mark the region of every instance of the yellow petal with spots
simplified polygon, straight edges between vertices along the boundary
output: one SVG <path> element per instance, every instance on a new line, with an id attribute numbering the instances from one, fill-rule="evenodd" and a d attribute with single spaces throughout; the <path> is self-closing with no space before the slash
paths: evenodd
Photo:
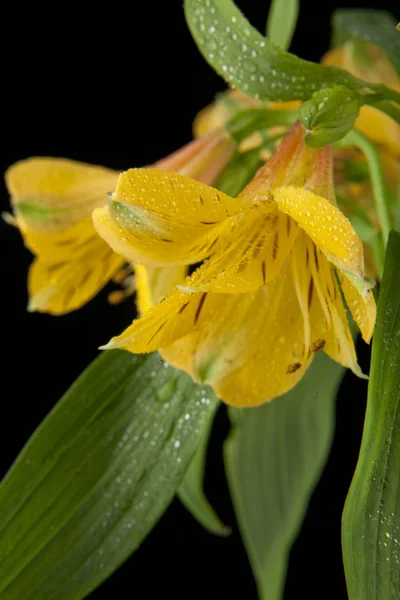
<path id="1" fill-rule="evenodd" d="M 361 241 L 347 218 L 334 206 L 326 199 L 321 196 L 317 196 L 310 191 L 292 186 L 288 186 L 275 189 L 271 194 L 279 209 L 293 218 L 331 262 L 335 264 L 341 271 L 349 272 L 358 278 L 363 279 L 364 269 L 363 249 Z"/>
<path id="2" fill-rule="evenodd" d="M 310 239 L 303 233 L 298 236 L 292 256 L 292 269 L 297 294 L 304 322 L 305 352 L 306 356 L 313 352 L 323 349 L 333 359 L 350 369 L 359 377 L 364 377 L 358 364 L 353 341 L 348 325 L 347 316 L 342 300 L 338 282 L 332 265 Z"/>
<path id="3" fill-rule="evenodd" d="M 177 339 L 188 334 L 197 326 L 203 324 L 205 319 L 209 318 L 210 312 L 216 314 L 220 309 L 219 295 L 203 293 L 186 294 L 176 289 L 166 299 L 147 311 L 141 318 L 134 321 L 120 336 L 114 337 L 103 349 L 121 348 L 136 353 L 145 353 L 154 351 L 161 347 L 170 345 Z M 202 310 L 207 307 L 207 311 Z"/>
<path id="4" fill-rule="evenodd" d="M 123 259 L 114 253 L 104 241 L 96 235 L 92 228 L 91 236 L 85 241 L 81 240 L 82 246 L 76 248 L 69 254 L 59 254 L 57 259 L 50 263 L 40 257 L 35 260 L 30 268 L 28 284 L 30 299 L 28 308 L 32 311 L 46 312 L 56 315 L 65 314 L 80 307 L 88 301 L 107 283 L 122 264 Z"/>
<path id="5" fill-rule="evenodd" d="M 16 223 L 22 234 L 26 245 L 37 257 L 30 269 L 28 284 L 30 298 L 29 309 L 56 314 L 62 314 L 80 307 L 97 293 L 112 276 L 123 262 L 122 258 L 115 255 L 94 229 L 91 217 L 92 210 L 106 201 L 108 192 L 115 188 L 119 174 L 111 170 L 65 159 L 45 158 L 31 158 L 15 164 L 6 172 L 6 180 L 16 217 Z"/>
<path id="6" fill-rule="evenodd" d="M 181 265 L 174 267 L 151 267 L 143 265 L 135 265 L 136 289 L 137 296 L 136 299 L 139 313 L 143 314 L 174 290 L 178 284 L 182 284 L 185 279 L 187 271 L 187 267 Z"/>
<path id="7" fill-rule="evenodd" d="M 257 406 L 285 393 L 299 381 L 311 362 L 313 353 L 304 358 L 304 339 L 302 315 L 299 308 L 290 268 L 286 266 L 281 273 L 271 284 L 242 295 L 228 295 L 210 294 L 204 305 L 204 322 L 188 335 L 169 346 L 161 349 L 162 356 L 173 365 L 190 373 L 196 380 L 211 385 L 222 400 L 236 406 Z M 213 297 L 219 302 L 219 310 L 214 308 Z"/>
<path id="8" fill-rule="evenodd" d="M 327 259 L 321 251 L 315 248 L 315 252 L 310 252 L 310 269 L 313 275 L 315 289 L 317 289 L 320 301 L 323 307 L 324 312 L 329 320 L 329 326 L 327 330 L 324 347 L 324 351 L 332 358 L 344 366 L 351 369 L 358 377 L 365 378 L 358 364 L 353 339 L 349 328 L 346 310 L 343 303 L 342 296 L 339 284 L 340 274 L 337 276 L 335 272 L 335 268 Z"/>
<path id="9" fill-rule="evenodd" d="M 278 275 L 286 261 L 292 248 L 298 232 L 298 227 L 292 219 L 276 210 L 272 205 L 273 212 L 269 214 L 263 214 L 256 210 L 250 211 L 238 219 L 236 225 L 225 239 L 226 245 L 223 250 L 215 254 L 191 275 L 180 288 L 184 291 L 211 291 L 217 293 L 242 293 L 251 291 L 271 281 Z"/>
<path id="10" fill-rule="evenodd" d="M 126 257 L 129 261 L 156 266 L 167 266 L 173 264 L 189 264 L 202 260 L 216 250 L 232 226 L 229 218 L 239 214 L 247 208 L 240 200 L 231 198 L 215 189 L 176 173 L 167 173 L 154 169 L 131 169 L 120 176 L 116 191 L 106 207 L 94 210 L 93 219 L 96 229 L 115 251 Z"/>
<path id="11" fill-rule="evenodd" d="M 15 164 L 8 169 L 5 175 L 6 182 L 19 224 L 24 223 L 24 229 L 30 229 L 39 232 L 45 232 L 56 231 L 70 226 L 90 215 L 93 209 L 104 204 L 107 198 L 107 192 L 114 190 L 119 174 L 112 170 L 66 159 L 50 158 L 30 158 Z"/>

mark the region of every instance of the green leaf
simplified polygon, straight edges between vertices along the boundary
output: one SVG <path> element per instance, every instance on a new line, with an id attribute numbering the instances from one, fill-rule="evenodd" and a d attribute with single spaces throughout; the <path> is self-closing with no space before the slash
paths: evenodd
<path id="1" fill-rule="evenodd" d="M 262 600 L 279 600 L 282 596 L 289 551 L 301 525 L 311 495 L 326 461 L 332 438 L 334 422 L 334 398 L 344 369 L 321 352 L 316 356 L 312 365 L 303 378 L 291 392 L 259 408 L 230 410 L 234 425 L 225 447 L 226 472 L 239 525 Z"/>
<path id="2" fill-rule="evenodd" d="M 252 179 L 263 162 L 260 158 L 260 148 L 256 148 L 244 153 L 236 152 L 224 168 L 213 185 L 216 188 L 232 197 L 236 197 Z"/>
<path id="3" fill-rule="evenodd" d="M 184 4 L 186 20 L 197 46 L 211 66 L 230 84 L 238 88 L 244 93 L 257 99 L 289 101 L 299 99 L 306 100 L 317 90 L 323 87 L 331 87 L 335 85 L 345 85 L 352 89 L 363 90 L 365 85 L 341 69 L 305 61 L 278 48 L 255 29 L 249 23 L 231 0 L 185 0 Z"/>
<path id="4" fill-rule="evenodd" d="M 207 448 L 214 417 L 214 412 L 209 415 L 207 423 L 203 427 L 198 447 L 196 452 L 184 477 L 178 490 L 178 496 L 182 502 L 191 513 L 205 529 L 214 534 L 222 536 L 230 535 L 231 528 L 224 526 L 205 496 L 203 489 L 204 472 L 205 468 Z M 214 408 L 217 408 L 217 403 Z"/>
<path id="5" fill-rule="evenodd" d="M 348 591 L 350 600 L 392 600 L 399 598 L 400 592 L 400 429 L 400 289 L 399 268 L 400 260 L 400 234 L 392 232 L 389 238 L 383 279 L 379 297 L 377 321 L 374 336 L 368 398 L 364 430 L 359 459 L 344 509 L 342 536 L 344 562 Z"/>
<path id="6" fill-rule="evenodd" d="M 225 126 L 230 135 L 234 140 L 238 144 L 252 134 L 257 131 L 281 125 L 289 127 L 294 124 L 298 117 L 298 111 L 284 110 L 271 110 L 264 108 L 249 108 L 237 112 L 229 121 Z"/>
<path id="7" fill-rule="evenodd" d="M 349 40 L 359 40 L 376 45 L 381 48 L 396 69 L 400 76 L 400 38 L 399 33 L 396 29 L 397 21 L 390 13 L 381 10 L 367 9 L 339 9 L 334 12 L 332 17 L 333 35 L 332 46 L 339 46 Z"/>
<path id="8" fill-rule="evenodd" d="M 101 354 L 76 381 L 33 435 L 17 459 L 0 487 L 0 596 L 1 600 L 78 600 L 84 597 L 112 573 L 141 543 L 161 516 L 174 496 L 199 441 L 203 424 L 214 409 L 216 400 L 209 387 L 196 386 L 189 376 L 164 364 L 158 354 L 137 357 L 125 351 L 113 350 Z"/>
<path id="9" fill-rule="evenodd" d="M 268 16 L 266 32 L 271 41 L 285 50 L 289 48 L 295 29 L 297 21 L 299 9 L 299 0 L 272 0 Z"/>

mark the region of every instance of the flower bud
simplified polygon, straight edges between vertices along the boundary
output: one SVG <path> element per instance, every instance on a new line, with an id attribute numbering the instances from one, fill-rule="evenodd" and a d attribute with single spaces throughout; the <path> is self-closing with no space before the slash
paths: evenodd
<path id="1" fill-rule="evenodd" d="M 307 145 L 313 148 L 319 148 L 339 140 L 347 134 L 351 129 L 359 113 L 359 102 L 357 93 L 344 86 L 337 86 L 333 88 L 322 89 L 313 94 L 312 98 L 304 103 L 299 110 L 299 117 L 302 124 L 306 131 L 305 141 Z"/>

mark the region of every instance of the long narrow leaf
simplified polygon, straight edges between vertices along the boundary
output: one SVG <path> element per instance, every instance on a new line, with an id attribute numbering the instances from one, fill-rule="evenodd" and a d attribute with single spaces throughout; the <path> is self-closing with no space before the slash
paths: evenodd
<path id="1" fill-rule="evenodd" d="M 266 32 L 270 40 L 279 46 L 284 50 L 288 49 L 290 45 L 296 25 L 299 9 L 299 0 L 272 0 L 268 16 Z"/>
<path id="2" fill-rule="evenodd" d="M 214 534 L 224 536 L 228 535 L 231 531 L 229 527 L 224 526 L 205 496 L 203 489 L 203 485 L 207 448 L 213 422 L 214 414 L 210 414 L 208 421 L 203 428 L 200 441 L 197 450 L 183 479 L 179 488 L 178 493 L 179 498 L 186 507 L 205 529 Z"/>
<path id="3" fill-rule="evenodd" d="M 164 364 L 157 354 L 143 357 L 113 349 L 100 355 L 67 392 L 26 445 L 0 487 L 0 600 L 78 600 L 84 597 L 114 571 L 140 544 L 160 517 L 172 499 L 197 446 L 203 425 L 217 401 L 209 388 L 196 386 L 188 376 Z"/>
<path id="4" fill-rule="evenodd" d="M 399 275 L 400 253 L 400 234 L 390 233 L 384 273 L 378 306 L 378 313 L 373 345 L 367 409 L 362 443 L 358 463 L 345 505 L 342 532 L 343 553 L 348 591 L 350 600 L 392 600 L 400 598 L 400 282 Z"/>
<path id="5" fill-rule="evenodd" d="M 282 598 L 288 555 L 302 522 L 311 494 L 324 466 L 332 439 L 334 420 L 334 400 L 344 369 L 322 354 L 317 357 L 303 379 L 291 392 L 259 408 L 231 410 L 231 415 L 234 421 L 233 431 L 227 441 L 225 449 L 226 472 L 239 525 L 262 600 L 277 600 Z"/>

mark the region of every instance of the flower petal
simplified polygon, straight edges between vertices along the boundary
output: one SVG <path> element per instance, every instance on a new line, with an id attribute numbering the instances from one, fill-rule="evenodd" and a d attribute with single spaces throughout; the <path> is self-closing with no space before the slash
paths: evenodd
<path id="1" fill-rule="evenodd" d="M 143 314 L 174 290 L 177 285 L 182 283 L 185 279 L 187 271 L 187 267 L 181 265 L 174 267 L 153 267 L 142 265 L 135 265 L 136 285 L 136 294 L 137 292 L 136 302 L 138 307 L 139 313 Z"/>
<path id="2" fill-rule="evenodd" d="M 330 202 L 321 196 L 316 195 L 308 190 L 291 186 L 278 187 L 270 193 L 281 211 L 293 218 L 331 262 L 337 266 L 341 271 L 350 273 L 358 278 L 363 279 L 364 271 L 363 248 L 362 243 L 347 218 Z"/>
<path id="3" fill-rule="evenodd" d="M 136 321 L 118 338 L 113 339 L 108 348 L 120 347 L 135 352 L 146 352 L 159 349 L 166 360 L 175 366 L 189 372 L 195 379 L 212 385 L 218 394 L 225 402 L 239 406 L 256 406 L 284 393 L 296 384 L 312 360 L 313 352 L 304 357 L 304 327 L 290 268 L 286 264 L 281 273 L 272 283 L 245 294 L 227 294 L 201 293 L 185 294 L 175 292 Z M 318 318 L 312 334 L 316 342 L 322 337 L 325 324 Z"/>
<path id="4" fill-rule="evenodd" d="M 85 242 L 81 238 L 82 246 L 77 246 L 68 254 L 61 254 L 50 263 L 40 257 L 35 259 L 30 269 L 28 284 L 30 299 L 28 308 L 32 311 L 47 312 L 56 315 L 65 314 L 80 307 L 88 301 L 107 283 L 122 264 L 124 260 L 114 253 L 104 241 L 96 235 L 92 227 Z"/>
<path id="5" fill-rule="evenodd" d="M 320 250 L 314 245 L 314 252 L 310 252 L 310 268 L 313 275 L 314 286 L 318 293 L 319 297 L 324 313 L 329 321 L 329 325 L 325 339 L 324 350 L 330 357 L 344 366 L 351 369 L 358 377 L 365 378 L 358 364 L 353 339 L 349 328 L 347 314 L 343 302 L 339 284 L 339 279 L 340 275 L 336 276 L 335 269 Z"/>
<path id="6" fill-rule="evenodd" d="M 167 266 L 173 264 L 189 264 L 202 260 L 213 252 L 230 229 L 229 217 L 235 216 L 247 208 L 239 199 L 233 199 L 213 188 L 176 173 L 167 173 L 154 169 L 132 169 L 120 175 L 116 192 L 106 207 L 94 211 L 93 218 L 96 229 L 115 251 L 124 256 L 130 261 L 157 266 Z"/>
<path id="7" fill-rule="evenodd" d="M 114 189 L 118 178 L 118 173 L 109 169 L 65 159 L 39 157 L 20 161 L 9 168 L 5 175 L 6 182 L 19 224 L 23 223 L 24 230 L 43 231 L 56 231 L 70 226 L 90 215 L 94 208 L 102 205 L 106 201 L 108 192 Z"/>
<path id="8" fill-rule="evenodd" d="M 219 295 L 203 293 L 186 294 L 176 289 L 166 299 L 148 310 L 141 318 L 137 319 L 120 335 L 112 339 L 103 349 L 121 348 L 136 353 L 146 353 L 171 344 L 177 339 L 186 335 L 210 318 L 210 313 L 215 315 L 221 308 Z"/>
<path id="9" fill-rule="evenodd" d="M 242 293 L 251 291 L 275 279 L 283 267 L 292 248 L 298 232 L 298 228 L 295 222 L 286 215 L 280 213 L 272 207 L 273 212 L 269 214 L 262 213 L 256 210 L 250 211 L 242 216 L 226 239 L 226 247 L 214 255 L 193 273 L 191 277 L 187 279 L 181 288 L 184 291 L 211 291 L 217 293 Z"/>
<path id="10" fill-rule="evenodd" d="M 152 165 L 152 168 L 156 168 L 165 171 L 177 172 L 209 185 L 213 182 L 234 153 L 235 145 L 225 130 L 219 128 L 190 142 L 183 147 Z"/>
<path id="11" fill-rule="evenodd" d="M 340 276 L 341 287 L 344 294 L 345 299 L 355 321 L 361 332 L 363 339 L 368 343 L 370 342 L 374 329 L 376 318 L 376 305 L 374 297 L 370 289 L 358 290 L 347 277 Z"/>
<path id="12" fill-rule="evenodd" d="M 161 354 L 171 364 L 190 373 L 194 379 L 211 385 L 222 400 L 236 406 L 255 406 L 267 402 L 291 389 L 303 375 L 312 360 L 312 354 L 304 358 L 304 345 L 303 324 L 290 269 L 286 266 L 281 273 L 271 284 L 242 295 L 226 295 L 210 294 L 209 312 L 205 321 L 191 333 L 168 347 L 162 348 Z M 219 304 L 219 310 L 213 309 L 212 296 Z"/>

